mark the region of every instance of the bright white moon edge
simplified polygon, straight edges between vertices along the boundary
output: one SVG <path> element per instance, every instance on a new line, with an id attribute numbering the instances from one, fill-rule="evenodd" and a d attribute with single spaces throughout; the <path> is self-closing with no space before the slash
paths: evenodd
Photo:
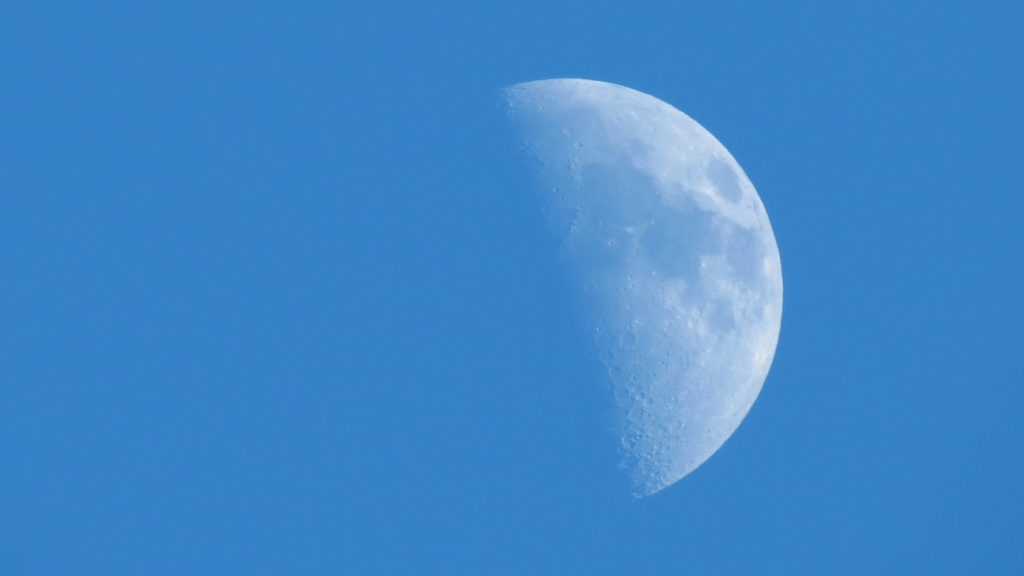
<path id="1" fill-rule="evenodd" d="M 735 431 L 760 393 L 776 350 L 782 315 L 782 276 L 778 247 L 762 201 L 735 159 L 708 131 L 682 112 L 649 95 L 616 84 L 578 79 L 556 79 L 517 84 L 504 90 L 509 117 L 522 134 L 522 144 L 543 181 L 542 202 L 551 227 L 561 242 L 561 251 L 579 285 L 599 353 L 615 395 L 615 428 L 620 441 L 621 467 L 630 475 L 635 497 L 648 496 L 680 480 L 707 460 Z"/>

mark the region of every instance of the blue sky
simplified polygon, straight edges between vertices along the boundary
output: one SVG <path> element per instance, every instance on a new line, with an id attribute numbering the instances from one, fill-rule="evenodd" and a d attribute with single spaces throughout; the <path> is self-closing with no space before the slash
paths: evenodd
<path id="1" fill-rule="evenodd" d="M 1015 2 L 929 3 L 500 3 L 176 3 L 160 6 L 9 1 L 0 10 L 0 502 L 0 574 L 436 574 L 833 573 L 1019 574 L 1024 568 L 1024 408 L 1022 195 L 1022 12 Z M 606 433 L 600 368 L 573 308 L 572 294 L 502 123 L 497 92 L 510 83 L 565 75 L 615 82 L 652 94 L 683 110 L 714 133 L 740 162 L 764 199 L 780 247 L 786 291 L 780 346 L 761 397 L 740 429 L 711 460 L 678 484 L 646 500 L 633 500 Z"/>

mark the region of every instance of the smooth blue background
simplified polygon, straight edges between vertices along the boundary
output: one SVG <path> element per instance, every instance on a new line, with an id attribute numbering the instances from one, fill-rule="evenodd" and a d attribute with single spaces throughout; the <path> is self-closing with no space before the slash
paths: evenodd
<path id="1" fill-rule="evenodd" d="M 0 574 L 1024 574 L 1024 329 L 1024 202 L 1021 191 L 1024 19 L 1017 2 L 466 2 L 136 3 L 8 1 L 0 13 Z M 656 496 L 636 502 L 616 466 L 600 369 L 573 309 L 572 294 L 502 123 L 497 91 L 511 83 L 563 75 L 618 82 L 667 100 L 712 130 L 742 164 L 768 206 L 782 255 L 786 289 L 783 328 L 776 359 L 760 399 L 734 437 L 697 472 Z"/>

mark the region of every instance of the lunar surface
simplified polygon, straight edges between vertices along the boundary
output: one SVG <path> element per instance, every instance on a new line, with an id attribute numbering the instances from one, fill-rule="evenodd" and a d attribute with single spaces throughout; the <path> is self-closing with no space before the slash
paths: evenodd
<path id="1" fill-rule="evenodd" d="M 572 276 L 578 280 L 586 314 L 615 398 L 615 430 L 620 439 L 621 467 L 629 474 L 637 498 L 653 494 L 685 477 L 715 453 L 739 426 L 759 394 L 771 365 L 780 331 L 783 289 L 779 252 L 767 214 L 758 193 L 733 157 L 710 133 L 684 113 L 649 95 L 615 84 L 578 79 L 555 79 L 517 84 L 504 90 L 507 113 L 522 137 L 521 146 L 534 163 L 542 185 L 541 202 Z"/>

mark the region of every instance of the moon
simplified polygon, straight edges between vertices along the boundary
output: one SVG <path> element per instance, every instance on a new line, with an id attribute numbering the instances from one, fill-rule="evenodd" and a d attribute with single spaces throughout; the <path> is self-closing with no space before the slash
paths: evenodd
<path id="1" fill-rule="evenodd" d="M 503 90 L 507 114 L 520 135 L 521 148 L 532 161 L 541 184 L 541 203 L 571 277 L 577 281 L 585 315 L 614 396 L 614 425 L 623 470 L 630 476 L 635 497 L 649 496 L 677 482 L 710 458 L 737 429 L 760 393 L 774 356 L 780 331 L 783 289 L 779 251 L 765 208 L 755 189 L 735 159 L 713 135 L 687 115 L 655 97 L 617 84 L 581 79 L 553 79 L 516 84 Z"/>

